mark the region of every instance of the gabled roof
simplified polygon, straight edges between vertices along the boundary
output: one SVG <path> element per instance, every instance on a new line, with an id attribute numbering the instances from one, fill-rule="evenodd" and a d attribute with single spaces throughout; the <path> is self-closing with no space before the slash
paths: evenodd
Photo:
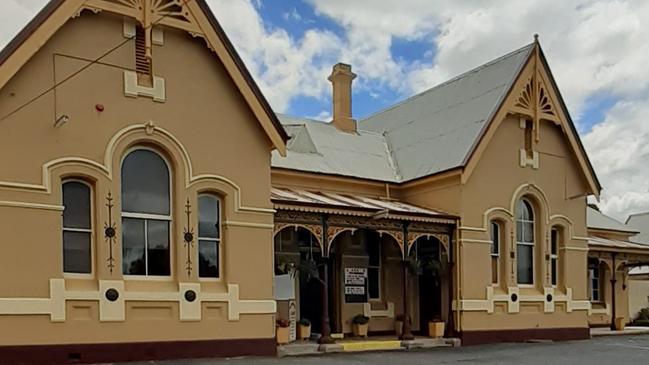
<path id="1" fill-rule="evenodd" d="M 611 231 L 619 232 L 627 234 L 632 234 L 639 233 L 635 229 L 611 217 L 604 214 L 598 210 L 588 205 L 586 218 L 588 228 L 593 229 Z"/>
<path id="2" fill-rule="evenodd" d="M 331 127 L 326 135 L 317 133 L 310 137 L 314 144 L 335 145 L 344 140 L 347 148 L 340 149 L 335 161 L 330 161 L 328 156 L 304 153 L 298 149 L 289 148 L 287 160 L 273 159 L 273 166 L 283 168 L 399 183 L 403 183 L 447 171 L 457 170 L 462 172 L 463 182 L 468 179 L 482 152 L 506 114 L 518 112 L 510 109 L 511 100 L 520 97 L 515 93 L 522 92 L 529 81 L 525 76 L 531 75 L 545 87 L 549 98 L 557 105 L 551 121 L 560 125 L 586 179 L 590 192 L 599 198 L 601 187 L 539 44 L 535 42 L 485 64 L 362 120 L 358 124 L 358 135 L 362 136 L 370 132 L 376 133 L 376 139 L 353 140 L 354 135 L 339 131 Z M 359 163 L 361 155 L 372 155 L 381 146 L 386 146 L 388 163 L 381 164 L 381 168 L 369 169 L 374 165 Z M 285 119 L 292 119 L 292 124 L 307 126 L 323 122 L 281 116 Z"/>
<path id="3" fill-rule="evenodd" d="M 399 182 L 398 172 L 392 162 L 392 158 L 385 137 L 379 133 L 359 130 L 357 134 L 346 133 L 340 131 L 330 123 L 326 123 L 310 119 L 291 117 L 279 114 L 279 118 L 291 139 L 287 147 L 287 155 L 283 158 L 274 152 L 272 156 L 272 167 L 336 175 L 350 176 L 365 179 L 393 182 Z"/>
<path id="4" fill-rule="evenodd" d="M 649 244 L 649 212 L 644 212 L 630 215 L 627 219 L 626 225 L 635 230 L 639 232 L 639 233 L 631 238 L 632 241 L 640 243 L 645 243 Z"/>
<path id="5" fill-rule="evenodd" d="M 535 44 L 531 44 L 481 66 L 365 119 L 359 123 L 361 128 L 384 134 L 389 141 L 402 177 L 406 181 L 430 175 L 464 165 L 465 161 L 486 125 L 491 119 L 504 100 L 521 70 L 529 58 Z"/>
<path id="6" fill-rule="evenodd" d="M 205 39 L 224 64 L 226 69 L 246 100 L 273 144 L 281 154 L 285 154 L 285 144 L 288 138 L 278 119 L 249 72 L 205 0 L 191 0 L 183 4 L 191 7 L 196 6 L 205 17 L 211 29 L 202 29 L 207 33 L 214 32 L 215 38 L 210 34 L 205 34 Z M 6 83 L 45 43 L 65 22 L 79 12 L 89 1 L 85 0 L 50 0 L 40 12 L 0 51 L 0 88 L 4 87 Z M 38 39 L 30 41 L 37 33 Z M 95 4 L 86 5 L 91 8 L 95 8 Z"/>

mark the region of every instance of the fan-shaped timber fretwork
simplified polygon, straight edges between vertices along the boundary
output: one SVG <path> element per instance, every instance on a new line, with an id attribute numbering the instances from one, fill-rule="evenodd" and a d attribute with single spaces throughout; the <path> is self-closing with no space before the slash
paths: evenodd
<path id="1" fill-rule="evenodd" d="M 188 4 L 193 0 L 87 0 L 84 5 L 84 8 L 91 9 L 95 11 L 99 9 L 127 16 L 136 19 L 143 27 L 147 28 L 153 25 L 161 24 L 178 28 L 194 33 L 200 33 L 200 29 L 196 23 L 189 9 Z"/>
<path id="2" fill-rule="evenodd" d="M 545 88 L 542 82 L 539 82 L 538 85 L 539 94 L 538 107 L 539 112 L 545 114 L 557 117 L 548 93 Z"/>
<path id="3" fill-rule="evenodd" d="M 533 102 L 533 80 L 530 78 L 524 87 L 519 96 L 515 106 L 525 109 L 532 110 Z"/>

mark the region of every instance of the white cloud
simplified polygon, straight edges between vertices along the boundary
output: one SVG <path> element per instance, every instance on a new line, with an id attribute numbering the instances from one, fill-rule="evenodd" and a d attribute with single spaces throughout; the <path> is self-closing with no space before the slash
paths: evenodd
<path id="1" fill-rule="evenodd" d="M 630 101 L 620 102 L 611 109 L 604 122 L 594 127 L 592 131 L 584 137 L 584 144 L 604 186 L 600 207 L 605 212 L 623 221 L 631 213 L 649 211 L 649 134 L 649 97 Z"/>

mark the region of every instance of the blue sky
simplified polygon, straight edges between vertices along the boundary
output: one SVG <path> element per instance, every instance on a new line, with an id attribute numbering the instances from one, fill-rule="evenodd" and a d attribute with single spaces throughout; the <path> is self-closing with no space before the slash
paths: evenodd
<path id="1" fill-rule="evenodd" d="M 319 13 L 312 4 L 302 0 L 262 1 L 252 2 L 268 30 L 280 29 L 286 31 L 293 39 L 299 39 L 303 37 L 306 31 L 314 29 L 330 31 L 342 38 L 345 38 L 345 30 L 338 22 L 324 14 Z M 359 119 L 363 118 L 387 107 L 409 96 L 389 86 L 374 83 L 371 88 L 354 88 L 354 116 Z M 436 50 L 436 44 L 433 39 L 434 31 L 427 37 L 412 40 L 402 37 L 392 37 L 389 51 L 394 59 L 405 64 L 434 62 Z M 579 132 L 588 133 L 594 125 L 603 121 L 608 110 L 615 105 L 618 99 L 613 95 L 603 93 L 589 96 L 585 102 L 583 110 L 574 116 L 578 122 Z M 315 116 L 330 107 L 330 100 L 306 96 L 297 96 L 291 100 L 288 106 L 283 112 L 293 115 L 302 116 Z"/>

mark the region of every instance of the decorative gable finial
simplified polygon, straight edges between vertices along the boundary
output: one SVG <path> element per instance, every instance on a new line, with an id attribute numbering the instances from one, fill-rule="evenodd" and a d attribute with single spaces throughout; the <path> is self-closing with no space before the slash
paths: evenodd
<path id="1" fill-rule="evenodd" d="M 539 35 L 540 34 L 536 33 L 533 35 L 534 39 L 534 43 L 538 44 L 539 42 Z"/>

